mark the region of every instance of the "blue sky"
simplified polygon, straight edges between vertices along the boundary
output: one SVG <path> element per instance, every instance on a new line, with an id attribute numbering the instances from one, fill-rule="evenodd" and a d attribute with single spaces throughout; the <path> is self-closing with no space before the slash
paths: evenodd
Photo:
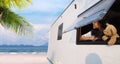
<path id="1" fill-rule="evenodd" d="M 42 45 L 47 43 L 49 38 L 48 37 L 48 33 L 51 25 L 59 16 L 70 3 L 73 0 L 33 0 L 33 1 L 32 5 L 28 6 L 28 7 L 23 9 L 23 10 L 14 9 L 13 11 L 14 11 L 18 14 L 19 14 L 27 19 L 27 20 L 33 24 L 34 29 L 34 33 L 32 38 L 22 37 L 18 36 L 14 33 L 5 29 L 1 26 L 0 27 L 0 45 L 6 44 L 7 45 L 21 45 L 19 44 L 28 45 L 36 45 L 34 46 Z"/>

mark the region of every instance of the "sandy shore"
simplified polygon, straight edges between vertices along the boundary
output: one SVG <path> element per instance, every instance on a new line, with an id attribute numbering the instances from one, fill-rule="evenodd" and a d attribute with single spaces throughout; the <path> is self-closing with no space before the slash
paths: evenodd
<path id="1" fill-rule="evenodd" d="M 47 57 L 46 54 L 42 53 L 44 54 L 0 54 L 0 64 L 48 64 L 48 61 L 46 57 Z"/>

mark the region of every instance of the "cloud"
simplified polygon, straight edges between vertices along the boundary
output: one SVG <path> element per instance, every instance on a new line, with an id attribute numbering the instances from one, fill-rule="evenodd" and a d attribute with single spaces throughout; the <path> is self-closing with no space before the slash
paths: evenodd
<path id="1" fill-rule="evenodd" d="M 51 27 L 48 27 L 51 25 L 47 24 L 33 24 L 34 26 L 35 32 L 44 31 L 42 30 L 47 30 Z"/>
<path id="2" fill-rule="evenodd" d="M 0 36 L 1 36 L 3 37 L 0 37 L 0 41 L 1 40 L 5 41 L 8 40 L 13 42 L 17 40 L 17 38 L 16 40 L 17 35 L 11 31 L 4 29 L 0 24 Z"/>
<path id="3" fill-rule="evenodd" d="M 0 45 L 4 44 L 11 45 L 19 45 L 23 44 L 24 45 L 33 45 L 38 46 L 46 44 L 48 41 L 48 37 L 49 25 L 43 24 L 33 24 L 34 28 L 34 33 L 33 37 L 29 38 L 28 37 L 18 36 L 14 33 L 5 29 L 1 26 L 0 27 L 0 32 L 1 30 L 0 36 L 4 36 L 2 37 L 0 37 Z"/>

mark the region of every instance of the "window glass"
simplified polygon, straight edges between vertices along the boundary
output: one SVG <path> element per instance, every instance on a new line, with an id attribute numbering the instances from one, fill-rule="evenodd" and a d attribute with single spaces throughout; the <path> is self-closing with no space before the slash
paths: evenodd
<path id="1" fill-rule="evenodd" d="M 63 27 L 63 23 L 59 25 L 58 30 L 58 38 L 56 39 L 61 40 L 62 38 L 62 33 Z"/>

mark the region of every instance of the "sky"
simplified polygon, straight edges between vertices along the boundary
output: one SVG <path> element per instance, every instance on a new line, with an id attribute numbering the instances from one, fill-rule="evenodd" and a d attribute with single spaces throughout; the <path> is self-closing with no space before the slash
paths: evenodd
<path id="1" fill-rule="evenodd" d="M 48 38 L 49 36 L 48 35 L 51 24 L 60 16 L 65 9 L 71 2 L 73 0 L 33 0 L 33 1 L 32 5 L 29 5 L 28 7 L 21 10 L 15 9 L 11 9 L 15 12 L 25 18 L 31 23 L 32 23 L 33 27 L 34 27 L 34 31 L 32 32 L 34 32 L 33 37 L 30 38 L 22 36 L 18 36 L 14 33 L 11 31 L 4 29 L 0 24 L 0 45 L 28 45 L 41 46 L 48 43 L 49 38 Z"/>

